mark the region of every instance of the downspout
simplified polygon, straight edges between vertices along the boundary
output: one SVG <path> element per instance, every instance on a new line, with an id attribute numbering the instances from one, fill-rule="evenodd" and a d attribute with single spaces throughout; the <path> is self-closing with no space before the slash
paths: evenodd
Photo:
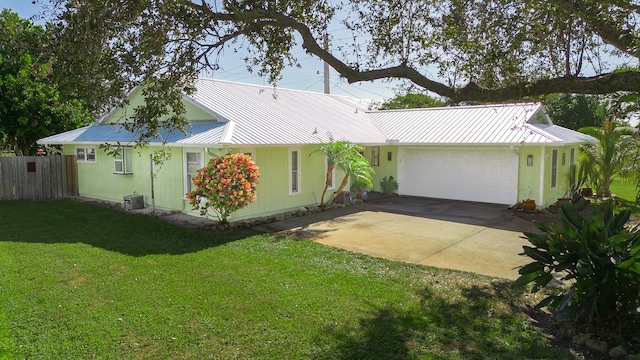
<path id="1" fill-rule="evenodd" d="M 538 207 L 542 207 L 543 205 L 544 198 L 545 166 L 545 146 L 541 146 L 540 161 L 540 166 L 539 187 L 539 197 L 537 203 L 539 204 Z"/>
<path id="2" fill-rule="evenodd" d="M 155 213 L 155 199 L 154 182 L 154 178 L 153 159 L 153 154 L 150 154 L 150 171 L 151 187 L 151 191 L 152 209 L 152 213 Z"/>

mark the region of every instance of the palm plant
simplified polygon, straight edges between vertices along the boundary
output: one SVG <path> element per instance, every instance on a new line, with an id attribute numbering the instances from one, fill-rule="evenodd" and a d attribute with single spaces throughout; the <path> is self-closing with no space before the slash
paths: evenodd
<path id="1" fill-rule="evenodd" d="M 332 203 L 335 199 L 345 188 L 350 178 L 365 185 L 373 187 L 372 176 L 374 171 L 365 157 L 361 153 L 364 148 L 363 146 L 346 141 L 336 141 L 329 135 L 329 142 L 313 150 L 310 155 L 316 153 L 321 153 L 325 155 L 327 159 L 327 170 L 325 180 L 325 186 L 322 193 L 320 206 L 325 206 L 324 199 L 327 190 L 331 183 L 333 171 L 337 167 L 346 173 L 339 188 L 327 202 L 328 204 Z"/>
<path id="2" fill-rule="evenodd" d="M 325 155 L 327 160 L 327 167 L 325 179 L 325 184 L 321 198 L 320 206 L 324 206 L 324 198 L 327 190 L 331 184 L 332 176 L 334 170 L 337 162 L 341 161 L 355 144 L 350 143 L 346 141 L 336 141 L 329 135 L 329 142 L 313 150 L 310 155 L 317 153 L 321 153 Z"/>
<path id="3" fill-rule="evenodd" d="M 374 171 L 365 157 L 360 153 L 363 149 L 362 146 L 355 144 L 350 144 L 347 151 L 340 157 L 336 163 L 337 167 L 344 171 L 345 175 L 339 188 L 334 193 L 327 203 L 331 204 L 335 199 L 344 189 L 351 178 L 354 182 L 358 182 L 370 187 L 373 187 L 373 177 Z"/>
<path id="4" fill-rule="evenodd" d="M 581 171 L 584 175 L 583 176 L 589 179 L 590 183 L 598 189 L 598 196 L 603 197 L 607 197 L 611 196 L 610 186 L 612 181 L 622 172 L 625 165 L 629 160 L 629 151 L 635 147 L 629 145 L 633 138 L 633 129 L 626 127 L 618 127 L 613 120 L 608 120 L 603 124 L 602 128 L 594 127 L 588 127 L 580 129 L 581 132 L 591 136 L 599 140 L 598 144 L 583 146 L 583 157 L 581 161 Z"/>

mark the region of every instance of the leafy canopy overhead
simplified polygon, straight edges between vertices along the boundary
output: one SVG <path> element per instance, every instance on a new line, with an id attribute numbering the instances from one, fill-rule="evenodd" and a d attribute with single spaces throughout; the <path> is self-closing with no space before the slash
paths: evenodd
<path id="1" fill-rule="evenodd" d="M 16 155 L 32 155 L 37 152 L 37 139 L 60 132 L 77 128 L 88 121 L 89 117 L 82 102 L 76 99 L 66 97 L 67 94 L 60 92 L 56 83 L 51 75 L 52 70 L 49 58 L 44 50 L 49 40 L 44 29 L 8 10 L 2 10 L 0 14 L 0 149 L 10 149 Z"/>
<path id="2" fill-rule="evenodd" d="M 414 85 L 457 102 L 468 101 L 499 102 L 554 93 L 602 94 L 620 91 L 640 91 L 640 74 L 637 68 L 620 67 L 621 61 L 636 64 L 640 53 L 638 19 L 639 5 L 636 0 L 468 0 L 418 0 L 414 1 L 346 0 L 339 2 L 324 0 L 276 1 L 206 0 L 52 0 L 58 15 L 54 23 L 58 41 L 58 60 L 66 65 L 64 77 L 68 82 L 85 81 L 87 94 L 93 94 L 102 101 L 121 99 L 128 90 L 146 80 L 149 104 L 135 113 L 133 119 L 144 125 L 149 118 L 164 116 L 180 124 L 180 94 L 191 91 L 192 80 L 204 69 L 216 71 L 220 57 L 242 48 L 251 54 L 246 58 L 248 68 L 277 84 L 285 67 L 298 65 L 295 46 L 300 45 L 310 54 L 325 61 L 350 83 L 383 79 L 406 79 Z M 347 44 L 331 38 L 331 29 L 350 29 L 353 41 Z M 323 49 L 323 35 L 329 34 L 329 49 Z M 153 126 L 144 129 L 154 132 Z"/>

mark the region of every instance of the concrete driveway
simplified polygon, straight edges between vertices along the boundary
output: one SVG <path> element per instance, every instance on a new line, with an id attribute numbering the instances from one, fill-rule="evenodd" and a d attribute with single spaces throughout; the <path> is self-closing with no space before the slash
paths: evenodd
<path id="1" fill-rule="evenodd" d="M 447 200 L 391 196 L 353 206 L 316 213 L 260 226 L 259 230 L 270 232 L 281 232 L 351 251 L 392 260 L 450 269 L 462 270 L 490 276 L 512 279 L 518 278 L 517 267 L 529 263 L 530 259 L 519 255 L 522 251 L 522 246 L 529 244 L 522 236 L 522 232 L 535 230 L 532 223 L 517 216 L 505 206 Z"/>

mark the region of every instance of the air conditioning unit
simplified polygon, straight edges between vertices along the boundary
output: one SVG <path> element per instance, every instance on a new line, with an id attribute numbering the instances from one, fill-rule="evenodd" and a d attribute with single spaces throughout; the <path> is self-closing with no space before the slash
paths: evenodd
<path id="1" fill-rule="evenodd" d="M 346 204 L 350 202 L 351 201 L 350 196 L 350 192 L 348 191 L 343 191 L 342 193 L 338 194 L 339 195 L 335 198 L 334 203 L 342 204 Z"/>
<path id="2" fill-rule="evenodd" d="M 143 195 L 131 194 L 133 195 L 128 195 L 123 197 L 124 202 L 123 203 L 123 208 L 126 210 L 132 210 L 143 209 L 144 207 L 144 199 Z"/>

